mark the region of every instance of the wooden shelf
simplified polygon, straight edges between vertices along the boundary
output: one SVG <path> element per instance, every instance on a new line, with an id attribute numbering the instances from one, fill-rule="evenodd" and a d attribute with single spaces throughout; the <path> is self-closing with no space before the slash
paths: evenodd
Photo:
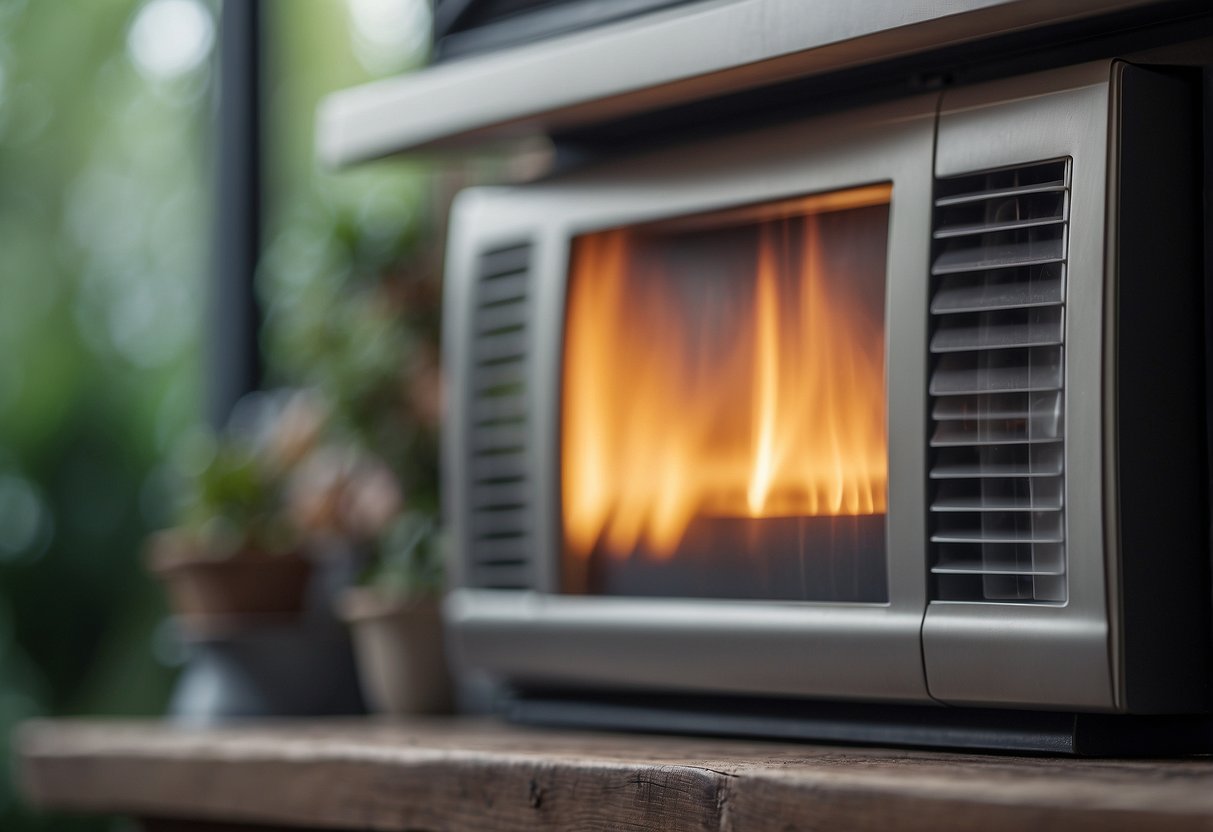
<path id="1" fill-rule="evenodd" d="M 180 820 L 183 828 L 215 828 L 204 822 L 298 828 L 401 830 L 707 830 L 759 832 L 794 830 L 1115 830 L 1213 829 L 1213 760 L 1117 761 L 982 755 L 529 729 L 479 719 L 452 718 L 397 722 L 369 720 L 261 722 L 200 729 L 152 721 L 43 721 L 23 725 L 15 741 L 24 793 L 37 805 L 52 810 Z"/>

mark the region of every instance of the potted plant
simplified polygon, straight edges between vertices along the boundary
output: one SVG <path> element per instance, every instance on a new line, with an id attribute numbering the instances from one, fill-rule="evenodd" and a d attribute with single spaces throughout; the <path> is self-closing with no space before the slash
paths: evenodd
<path id="1" fill-rule="evenodd" d="M 439 621 L 441 574 L 438 530 L 438 436 L 441 417 L 440 320 L 442 234 L 420 210 L 413 222 L 367 225 L 365 203 L 346 203 L 336 190 L 320 195 L 327 210 L 300 216 L 316 239 L 326 240 L 321 257 L 302 255 L 293 235 L 265 261 L 265 278 L 284 312 L 268 318 L 266 346 L 279 372 L 317 388 L 333 406 L 327 437 L 344 451 L 318 454 L 313 464 L 305 464 L 289 491 L 290 514 L 308 539 L 329 541 L 327 548 L 350 550 L 371 561 L 358 588 L 345 590 L 335 607 L 349 626 L 369 705 L 389 713 L 446 709 L 450 699 Z"/>
<path id="2" fill-rule="evenodd" d="M 368 703 L 378 712 L 393 714 L 448 711 L 451 704 L 451 687 L 443 650 L 440 605 L 442 578 L 441 543 L 434 511 L 418 506 L 405 511 L 403 483 L 412 468 L 407 462 L 394 465 L 366 447 L 365 432 L 349 429 L 350 420 L 337 420 L 329 424 L 324 435 L 292 468 L 284 489 L 285 512 L 292 526 L 313 552 L 341 553 L 350 562 L 370 562 L 361 586 L 343 590 L 336 608 L 351 629 L 361 685 Z M 414 486 L 413 496 L 425 507 L 430 490 Z"/>
<path id="3" fill-rule="evenodd" d="M 344 592 L 340 604 L 340 612 L 352 630 L 361 682 L 369 705 L 377 712 L 393 715 L 448 712 L 452 706 L 452 684 L 446 663 L 441 616 L 442 562 L 442 539 L 433 516 L 423 511 L 401 512 L 379 542 L 377 557 L 363 585 Z"/>
<path id="4" fill-rule="evenodd" d="M 301 611 L 312 565 L 300 552 L 298 539 L 282 511 L 282 474 L 257 454 L 249 442 L 225 436 L 215 442 L 213 454 L 187 488 L 180 525 L 157 533 L 149 541 L 148 554 L 151 571 L 164 583 L 170 604 L 182 627 L 192 633 L 202 633 L 295 616 Z"/>
<path id="5" fill-rule="evenodd" d="M 175 715 L 195 719 L 263 715 L 301 715 L 359 712 L 362 708 L 348 636 L 331 612 L 335 596 L 353 581 L 360 566 L 355 550 L 317 537 L 303 521 L 320 509 L 314 486 L 318 475 L 351 455 L 327 440 L 331 410 L 317 392 L 305 390 L 254 394 L 239 405 L 226 432 L 213 440 L 185 482 L 178 526 L 152 536 L 148 549 L 150 569 L 163 581 L 189 661 L 170 706 Z M 368 513 L 364 498 L 358 506 L 339 505 L 327 510 L 364 520 Z M 391 499 L 378 510 L 385 518 L 396 514 L 398 501 Z"/>

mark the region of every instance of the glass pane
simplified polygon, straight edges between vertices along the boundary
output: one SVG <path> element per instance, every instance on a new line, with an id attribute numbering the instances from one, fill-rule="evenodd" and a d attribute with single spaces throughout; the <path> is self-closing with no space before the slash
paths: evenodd
<path id="1" fill-rule="evenodd" d="M 891 185 L 879 185 L 577 236 L 572 247 L 563 377 L 561 457 L 564 592 L 610 595 L 880 602 L 886 600 L 887 443 L 884 344 L 885 266 Z"/>

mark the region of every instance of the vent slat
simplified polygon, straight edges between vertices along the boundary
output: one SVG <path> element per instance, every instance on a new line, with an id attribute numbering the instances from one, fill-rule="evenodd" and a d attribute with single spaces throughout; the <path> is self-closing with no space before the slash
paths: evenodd
<path id="1" fill-rule="evenodd" d="M 1054 512 L 1063 509 L 1063 500 L 1059 478 L 1044 479 L 1015 479 L 1006 481 L 990 480 L 973 488 L 969 483 L 954 481 L 944 484 L 952 489 L 940 489 L 930 507 L 931 512 L 959 514 L 969 513 L 978 514 L 997 512 Z M 1003 487 L 1008 482 L 1015 486 L 1009 490 Z"/>
<path id="2" fill-rule="evenodd" d="M 1064 296 L 1063 265 L 1058 263 L 1028 268 L 1028 275 L 1019 270 L 952 276 L 940 280 L 931 300 L 930 310 L 933 315 L 959 314 L 986 311 L 1061 305 Z"/>
<path id="3" fill-rule="evenodd" d="M 470 527 L 473 538 L 490 539 L 500 539 L 521 537 L 530 533 L 532 529 L 529 512 L 512 509 L 483 509 L 471 511 Z"/>
<path id="4" fill-rule="evenodd" d="M 472 482 L 488 482 L 504 480 L 520 480 L 526 477 L 527 471 L 527 460 L 526 455 L 520 452 L 489 456 L 477 455 L 470 459 L 469 468 Z"/>
<path id="5" fill-rule="evenodd" d="M 1046 307 L 1027 310 L 988 312 L 965 316 L 952 316 L 941 321 L 932 338 L 930 346 L 931 351 L 937 353 L 1039 346 L 1059 346 L 1062 342 L 1063 324 L 1061 307 Z"/>
<path id="6" fill-rule="evenodd" d="M 935 534 L 930 537 L 931 543 L 990 544 L 1052 544 L 1064 542 L 1064 536 L 1059 532 L 1039 532 L 1028 530 L 1013 530 L 1005 532 L 995 532 L 982 529 L 971 529 L 952 532 Z"/>
<path id="7" fill-rule="evenodd" d="M 929 353 L 933 358 L 928 387 L 932 398 L 930 532 L 932 602 L 1055 603 L 1067 600 L 1065 545 L 1064 343 L 1065 259 L 1067 255 L 1069 161 L 1063 160 L 937 180 Z"/>
<path id="8" fill-rule="evenodd" d="M 504 450 L 524 450 L 526 446 L 526 425 L 514 424 L 510 425 L 481 426 L 474 429 L 471 447 L 474 454 L 479 455 L 483 453 Z"/>
<path id="9" fill-rule="evenodd" d="M 525 379 L 525 367 L 521 361 L 515 359 L 504 363 L 484 365 L 476 368 L 472 378 L 473 392 L 482 395 L 487 392 L 498 391 L 495 395 L 521 395 L 521 386 Z M 509 389 L 500 391 L 500 388 L 510 388 L 517 386 L 517 390 Z"/>
<path id="10" fill-rule="evenodd" d="M 498 305 L 514 304 L 524 299 L 526 295 L 528 277 L 525 273 L 517 275 L 498 277 L 487 283 L 483 283 L 478 289 L 478 296 L 477 303 L 480 308 L 485 309 Z"/>
<path id="11" fill-rule="evenodd" d="M 501 334 L 482 335 L 477 339 L 473 354 L 474 358 L 479 362 L 500 362 L 506 359 L 520 359 L 526 355 L 527 349 L 527 333 L 523 331 L 514 331 Z"/>
<path id="12" fill-rule="evenodd" d="M 932 467 L 929 475 L 931 479 L 959 479 L 1020 478 L 1056 477 L 1060 475 L 1063 469 L 1061 455 L 1059 454 L 1054 465 L 1038 467 L 1025 463 L 1021 464 L 1011 463 L 1000 465 L 993 465 L 977 463 L 967 464 L 937 464 Z"/>
<path id="13" fill-rule="evenodd" d="M 1001 575 L 1042 576 L 1059 576 L 1065 573 L 1064 567 L 1034 566 L 1017 567 L 994 564 L 987 565 L 980 561 L 947 561 L 934 565 L 930 571 L 935 574 Z"/>
<path id="14" fill-rule="evenodd" d="M 533 584 L 532 509 L 529 485 L 529 459 L 526 452 L 529 410 L 525 387 L 529 353 L 528 327 L 531 245 L 520 244 L 482 252 L 478 259 L 473 304 L 474 338 L 471 345 L 472 363 L 469 382 L 469 417 L 465 464 L 469 485 L 466 493 L 468 546 L 466 575 L 472 587 L 491 589 L 527 589 Z"/>
<path id="15" fill-rule="evenodd" d="M 936 229 L 933 233 L 934 239 L 948 239 L 975 236 L 998 232 L 1014 231 L 1053 225 L 1059 225 L 1067 221 L 1060 211 L 1053 215 L 1006 221 L 993 221 L 985 223 L 977 223 L 947 226 Z"/>
<path id="16" fill-rule="evenodd" d="M 528 308 L 524 297 L 492 306 L 485 307 L 479 310 L 476 316 L 476 328 L 478 333 L 487 334 L 516 329 L 520 329 L 527 323 Z"/>
<path id="17" fill-rule="evenodd" d="M 930 507 L 930 511 L 959 513 L 968 512 L 994 512 L 1009 511 L 1013 512 L 1056 511 L 1062 508 L 1060 496 L 1039 501 L 1025 500 L 1014 497 L 984 499 L 980 497 L 968 497 L 934 501 Z"/>
<path id="18" fill-rule="evenodd" d="M 1060 390 L 1063 382 L 1060 349 L 1034 356 L 1019 356 L 1008 349 L 985 353 L 950 353 L 942 355 L 931 378 L 929 393 L 937 396 L 970 395 L 1011 392 L 1027 392 Z"/>
<path id="19" fill-rule="evenodd" d="M 969 427 L 969 423 L 941 423 L 936 429 L 929 442 L 930 446 L 935 448 L 965 446 L 979 447 L 984 446 L 1047 443 L 1054 443 L 1062 441 L 1056 430 L 1050 435 L 1043 431 L 1035 435 L 1029 427 L 990 427 L 983 421 L 972 423 L 974 427 Z"/>
<path id="20" fill-rule="evenodd" d="M 933 566 L 932 572 L 939 570 L 937 574 L 1011 574 L 1030 572 L 1045 575 L 1065 574 L 1064 544 L 986 543 L 979 544 L 961 544 L 949 546 Z"/>
<path id="21" fill-rule="evenodd" d="M 509 246 L 483 252 L 479 258 L 477 272 L 480 281 L 486 281 L 528 272 L 531 260 L 531 246 L 525 243 Z"/>
<path id="22" fill-rule="evenodd" d="M 527 562 L 531 555 L 529 541 L 523 537 L 488 539 L 478 541 L 476 552 L 476 563 L 492 565 L 513 565 Z"/>
<path id="23" fill-rule="evenodd" d="M 1046 479 L 1012 478 L 993 479 L 977 483 L 954 481 L 940 483 L 935 490 L 935 497 L 931 507 L 933 511 L 975 512 L 990 511 L 1046 511 L 1057 510 L 1062 507 L 1062 483 L 1060 476 Z"/>
<path id="24" fill-rule="evenodd" d="M 516 396 L 484 396 L 472 403 L 471 410 L 471 416 L 473 425 L 483 425 L 506 422 L 517 422 L 523 420 L 527 414 L 526 404 L 522 397 Z"/>
<path id="25" fill-rule="evenodd" d="M 932 408 L 931 415 L 936 422 L 949 421 L 1044 418 L 1060 419 L 1061 410 L 1061 396 L 1059 391 L 1047 392 L 998 394 L 966 396 L 955 396 L 937 399 Z"/>
<path id="26" fill-rule="evenodd" d="M 1023 196 L 1033 194 L 1051 192 L 1063 192 L 1067 190 L 1067 183 L 1062 180 L 1035 184 L 987 189 L 941 197 L 935 200 L 935 207 L 948 207 L 968 203 Z"/>
<path id="27" fill-rule="evenodd" d="M 931 273 L 935 276 L 1056 263 L 1064 259 L 1064 240 L 1060 238 L 963 248 L 943 252 L 934 260 Z"/>
<path id="28" fill-rule="evenodd" d="M 472 507 L 477 509 L 486 508 L 490 509 L 521 508 L 525 507 L 527 503 L 527 495 L 520 483 L 513 482 L 494 484 L 476 484 L 472 486 L 470 503 Z"/>

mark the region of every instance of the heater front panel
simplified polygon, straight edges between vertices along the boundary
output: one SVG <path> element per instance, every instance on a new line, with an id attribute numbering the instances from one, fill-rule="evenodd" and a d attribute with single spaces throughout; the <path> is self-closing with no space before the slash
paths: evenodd
<path id="1" fill-rule="evenodd" d="M 937 239 L 933 264 L 934 344 L 956 335 L 955 315 L 942 306 L 961 287 L 981 306 L 961 351 L 933 353 L 933 408 L 936 415 L 967 403 L 971 411 L 959 426 L 937 419 L 934 435 L 954 438 L 932 449 L 929 486 L 933 506 L 955 507 L 965 499 L 964 511 L 931 511 L 932 592 L 922 631 L 928 686 L 934 698 L 953 704 L 1113 710 L 1116 706 L 1110 635 L 1105 531 L 1104 376 L 1105 216 L 1111 63 L 1099 63 L 944 93 L 936 157 L 936 234 L 951 227 L 949 211 L 962 199 L 979 206 L 981 227 L 960 241 Z M 1007 419 L 995 411 L 1019 406 Z"/>
<path id="2" fill-rule="evenodd" d="M 459 197 L 447 281 L 447 362 L 453 373 L 446 492 L 460 574 L 447 608 L 456 653 L 466 664 L 517 683 L 927 701 L 919 633 L 926 599 L 925 461 L 927 284 L 935 98 L 921 98 L 655 153 L 522 188 L 473 190 Z M 575 410 L 588 404 L 623 409 L 606 428 L 594 423 L 610 410 Z M 661 497 L 677 494 L 684 502 L 662 507 Z M 519 322 L 500 308 L 526 310 Z M 849 332 L 830 334 L 850 316 Z"/>

